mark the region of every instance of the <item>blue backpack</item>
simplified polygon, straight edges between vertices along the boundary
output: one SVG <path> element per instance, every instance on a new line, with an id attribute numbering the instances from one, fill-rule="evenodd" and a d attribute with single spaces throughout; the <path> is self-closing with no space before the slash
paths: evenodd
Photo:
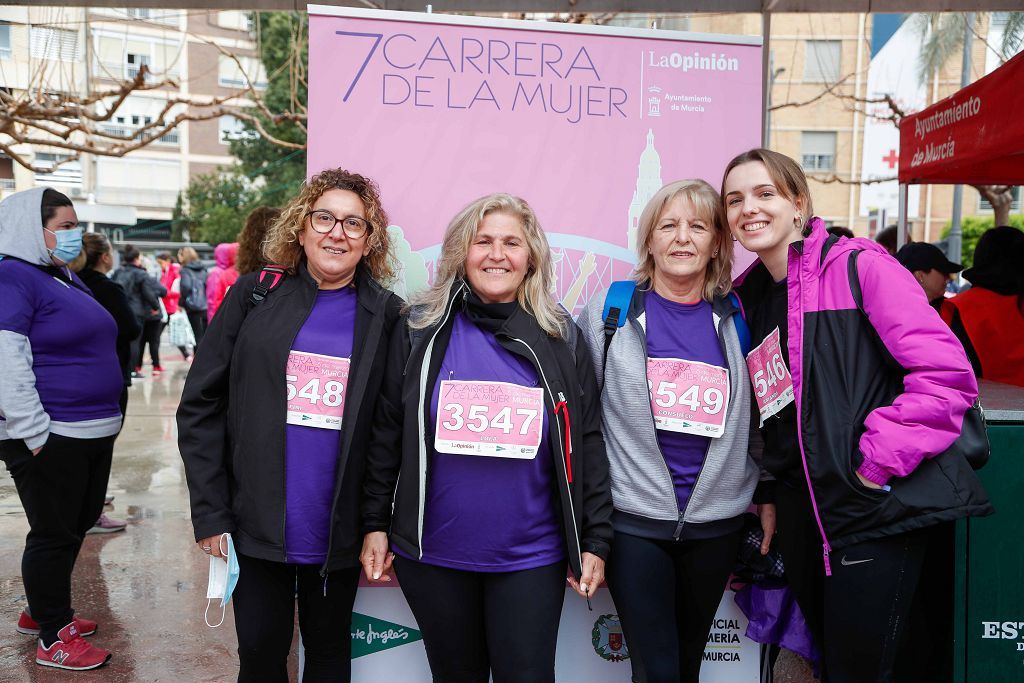
<path id="1" fill-rule="evenodd" d="M 604 351 L 603 366 L 613 337 L 617 329 L 621 327 L 626 323 L 628 311 L 636 286 L 635 282 L 631 280 L 613 281 L 606 295 L 602 316 L 604 323 Z M 741 312 L 733 317 L 742 352 L 745 357 L 749 353 L 751 345 L 751 335 L 746 322 L 742 315 L 742 308 L 736 293 L 732 292 L 728 295 L 730 300 Z"/>

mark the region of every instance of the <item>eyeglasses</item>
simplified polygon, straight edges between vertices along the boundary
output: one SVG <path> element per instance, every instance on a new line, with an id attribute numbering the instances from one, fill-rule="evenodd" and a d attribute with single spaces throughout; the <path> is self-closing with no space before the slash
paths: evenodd
<path id="1" fill-rule="evenodd" d="M 314 231 L 321 234 L 326 234 L 332 231 L 336 225 L 340 223 L 345 234 L 351 239 L 358 239 L 364 236 L 372 227 L 370 223 L 364 219 L 356 216 L 348 216 L 341 218 L 336 217 L 328 210 L 314 210 L 306 214 Z"/>

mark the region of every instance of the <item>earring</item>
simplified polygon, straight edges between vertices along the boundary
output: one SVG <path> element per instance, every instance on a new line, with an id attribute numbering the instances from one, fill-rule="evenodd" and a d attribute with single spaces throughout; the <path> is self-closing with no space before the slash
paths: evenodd
<path id="1" fill-rule="evenodd" d="M 796 214 L 794 217 L 794 223 L 796 227 L 801 228 L 802 228 L 803 222 L 802 216 L 800 214 Z"/>
<path id="2" fill-rule="evenodd" d="M 712 258 L 716 258 L 718 256 L 719 252 L 718 250 L 715 250 L 712 255 Z"/>

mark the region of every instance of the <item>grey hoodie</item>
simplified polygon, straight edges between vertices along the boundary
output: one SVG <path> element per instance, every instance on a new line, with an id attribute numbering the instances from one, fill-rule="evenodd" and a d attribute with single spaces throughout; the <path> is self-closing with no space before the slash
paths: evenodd
<path id="1" fill-rule="evenodd" d="M 45 411 L 37 391 L 31 343 L 27 336 L 8 330 L 0 330 L 0 418 L 0 440 L 22 439 L 30 450 L 42 447 L 47 441 L 51 431 L 67 436 L 83 438 L 95 438 L 115 433 L 120 424 L 120 416 L 72 423 L 53 422 Z M 31 265 L 54 267 L 44 239 L 41 209 L 44 188 L 36 188 L 13 194 L 0 202 L 0 258 L 12 257 Z M 68 270 L 64 269 L 74 286 L 89 294 L 88 288 Z"/>
<path id="2" fill-rule="evenodd" d="M 712 315 L 728 366 L 731 394 L 723 436 L 712 439 L 685 510 L 679 509 L 672 477 L 658 443 L 647 383 L 647 356 L 644 290 L 636 288 L 624 326 L 616 330 L 605 361 L 603 316 L 604 296 L 594 297 L 581 313 L 577 321 L 591 352 L 601 393 L 603 427 L 610 468 L 614 509 L 613 526 L 617 531 L 649 537 L 682 539 L 711 537 L 738 529 L 738 516 L 749 507 L 761 471 L 751 454 L 749 440 L 753 415 L 747 369 L 732 316 L 740 313 L 727 299 L 715 299 Z"/>

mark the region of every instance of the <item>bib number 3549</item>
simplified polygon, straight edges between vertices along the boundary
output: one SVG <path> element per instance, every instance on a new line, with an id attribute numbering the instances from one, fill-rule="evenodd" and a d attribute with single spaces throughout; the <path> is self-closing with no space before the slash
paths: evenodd
<path id="1" fill-rule="evenodd" d="M 699 362 L 672 358 L 649 358 L 647 365 L 648 384 L 651 395 L 651 406 L 656 428 L 670 431 L 714 438 L 723 435 L 729 397 L 729 381 L 727 368 Z"/>

